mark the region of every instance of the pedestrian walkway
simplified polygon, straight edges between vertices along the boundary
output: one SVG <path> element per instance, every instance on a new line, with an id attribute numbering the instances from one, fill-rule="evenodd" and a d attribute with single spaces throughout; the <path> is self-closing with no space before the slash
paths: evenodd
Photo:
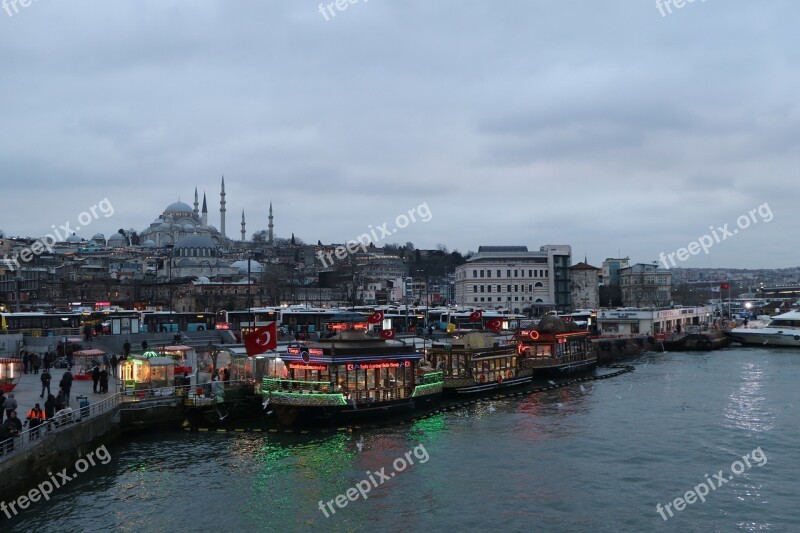
<path id="1" fill-rule="evenodd" d="M 41 388 L 41 375 L 44 369 L 40 369 L 39 374 L 23 374 L 12 392 L 18 404 L 17 412 L 19 420 L 24 420 L 29 410 L 34 407 L 35 403 L 39 403 L 42 410 L 47 397 L 47 390 L 43 398 L 40 398 Z M 118 392 L 116 380 L 109 379 L 109 392 L 105 394 L 96 394 L 92 392 L 93 382 L 74 379 L 70 393 L 70 402 L 68 406 L 76 410 L 79 406 L 76 396 L 86 396 L 91 404 L 98 402 Z M 57 396 L 59 389 L 59 383 L 66 369 L 50 369 L 51 379 L 50 389 L 53 396 Z M 5 393 L 7 398 L 9 393 Z"/>

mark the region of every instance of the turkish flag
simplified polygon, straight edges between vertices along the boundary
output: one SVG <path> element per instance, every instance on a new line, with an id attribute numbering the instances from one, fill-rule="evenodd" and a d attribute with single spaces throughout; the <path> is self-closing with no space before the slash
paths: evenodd
<path id="1" fill-rule="evenodd" d="M 256 330 L 243 336 L 247 355 L 252 356 L 264 353 L 269 350 L 274 350 L 277 346 L 277 333 L 276 322 L 273 322 L 268 325 L 256 328 Z"/>
<path id="2" fill-rule="evenodd" d="M 384 329 L 386 330 L 381 330 L 381 337 L 385 339 L 394 339 L 395 337 L 395 330 L 393 329 Z"/>
<path id="3" fill-rule="evenodd" d="M 469 315 L 469 321 L 472 322 L 477 322 L 481 321 L 482 317 L 482 311 L 479 310 L 474 312 Z"/>
<path id="4" fill-rule="evenodd" d="M 720 288 L 723 289 L 729 289 L 730 287 L 729 283 L 727 282 L 723 282 L 720 284 Z"/>
<path id="5" fill-rule="evenodd" d="M 368 318 L 368 323 L 373 324 L 379 324 L 383 322 L 384 316 L 383 311 L 378 310 L 371 314 Z"/>
<path id="6" fill-rule="evenodd" d="M 496 332 L 500 331 L 502 328 L 502 320 L 498 318 L 488 320 L 486 324 L 486 328 L 492 330 Z"/>

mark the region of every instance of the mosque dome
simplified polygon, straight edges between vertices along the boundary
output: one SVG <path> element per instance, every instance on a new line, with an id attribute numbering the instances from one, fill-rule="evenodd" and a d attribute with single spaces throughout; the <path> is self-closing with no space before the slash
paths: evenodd
<path id="1" fill-rule="evenodd" d="M 104 244 L 106 240 L 104 235 L 102 233 L 98 233 L 93 236 L 91 240 L 94 241 Z"/>
<path id="2" fill-rule="evenodd" d="M 248 274 L 248 260 L 240 260 L 231 264 L 231 267 L 238 269 L 240 274 Z M 264 271 L 264 267 L 258 262 L 250 259 L 250 273 L 259 273 Z"/>
<path id="3" fill-rule="evenodd" d="M 193 214 L 193 208 L 189 205 L 183 202 L 178 201 L 171 204 L 166 207 L 164 211 L 164 215 L 171 214 L 185 215 L 189 215 Z"/>
<path id="4" fill-rule="evenodd" d="M 192 224 L 188 223 L 187 223 L 183 225 L 182 229 L 187 232 L 193 232 L 195 228 Z"/>
<path id="5" fill-rule="evenodd" d="M 152 248 L 156 247 L 156 243 L 152 239 L 148 239 L 143 243 L 143 247 L 148 248 Z"/>
<path id="6" fill-rule="evenodd" d="M 109 247 L 114 248 L 127 246 L 127 240 L 122 234 L 116 233 L 110 236 L 107 243 Z"/>
<path id="7" fill-rule="evenodd" d="M 210 279 L 208 277 L 204 276 L 199 276 L 201 277 L 197 277 L 195 281 L 195 284 L 208 284 L 210 283 Z"/>
<path id="8" fill-rule="evenodd" d="M 66 237 L 65 241 L 63 242 L 72 243 L 78 243 L 82 242 L 83 239 L 76 234 L 74 233 L 71 235 Z"/>

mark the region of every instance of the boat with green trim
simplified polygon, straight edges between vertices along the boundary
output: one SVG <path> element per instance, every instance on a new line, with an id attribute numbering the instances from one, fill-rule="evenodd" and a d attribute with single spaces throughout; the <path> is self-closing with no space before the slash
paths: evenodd
<path id="1" fill-rule="evenodd" d="M 300 346 L 290 346 L 273 367 L 273 371 L 263 378 L 261 390 L 267 411 L 272 410 L 283 425 L 343 425 L 368 421 L 377 421 L 433 410 L 440 406 L 443 389 L 443 374 L 434 370 L 421 355 L 399 341 L 373 337 L 349 324 L 347 329 L 327 327 L 330 335 L 326 338 Z"/>

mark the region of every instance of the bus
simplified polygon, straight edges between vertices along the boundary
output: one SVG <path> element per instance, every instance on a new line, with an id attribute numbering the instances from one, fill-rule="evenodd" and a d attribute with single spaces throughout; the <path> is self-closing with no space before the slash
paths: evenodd
<path id="1" fill-rule="evenodd" d="M 255 322 L 255 327 L 267 326 L 269 322 L 280 321 L 280 313 L 279 309 L 273 308 L 253 308 L 249 310 L 219 311 L 216 316 L 216 329 L 221 330 L 231 330 L 241 341 L 241 335 L 248 333 L 253 322 Z"/>
<path id="2" fill-rule="evenodd" d="M 330 321 L 348 321 L 363 320 L 365 316 L 361 313 L 336 309 L 328 309 L 304 307 L 290 308 L 282 309 L 280 313 L 280 324 L 284 326 L 290 333 L 307 333 L 324 331 L 324 323 Z"/>
<path id="3" fill-rule="evenodd" d="M 216 319 L 214 313 L 194 312 L 179 312 L 160 311 L 156 312 L 143 312 L 141 321 L 140 332 L 190 332 L 214 330 Z"/>
<path id="4" fill-rule="evenodd" d="M 55 313 L 25 312 L 23 313 L 0 313 L 0 332 L 7 333 L 22 333 L 29 336 L 50 336 L 77 335 L 83 318 L 81 313 Z"/>
<path id="5" fill-rule="evenodd" d="M 478 322 L 474 322 L 470 320 L 470 316 L 473 312 L 465 311 L 458 312 L 450 310 L 436 310 L 429 314 L 429 324 L 438 330 L 447 331 L 449 324 L 454 324 L 456 330 L 479 330 L 486 329 L 487 322 L 496 319 L 501 319 L 501 329 L 510 331 L 514 331 L 520 327 L 520 321 L 526 319 L 525 315 L 505 314 L 489 310 L 482 311 L 482 319 Z"/>

